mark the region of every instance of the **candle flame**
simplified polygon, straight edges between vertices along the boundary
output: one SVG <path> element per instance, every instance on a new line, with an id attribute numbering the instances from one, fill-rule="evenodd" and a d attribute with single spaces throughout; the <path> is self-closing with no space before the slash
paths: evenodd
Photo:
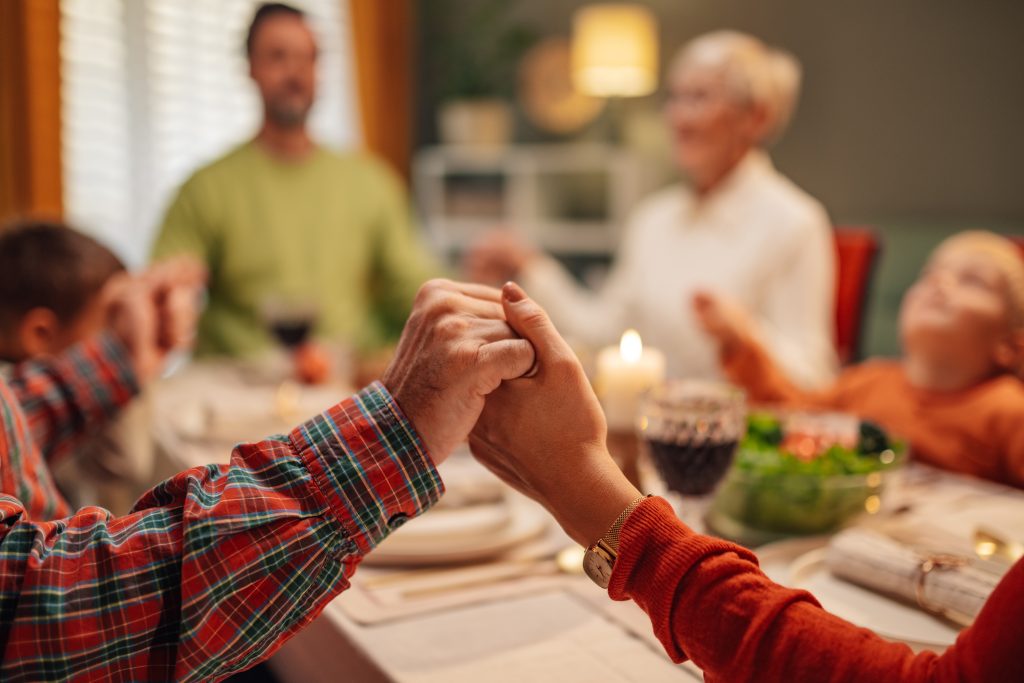
<path id="1" fill-rule="evenodd" d="M 635 363 L 639 361 L 643 354 L 643 346 L 641 338 L 638 332 L 633 329 L 628 329 L 623 334 L 620 341 L 620 355 L 627 363 Z"/>

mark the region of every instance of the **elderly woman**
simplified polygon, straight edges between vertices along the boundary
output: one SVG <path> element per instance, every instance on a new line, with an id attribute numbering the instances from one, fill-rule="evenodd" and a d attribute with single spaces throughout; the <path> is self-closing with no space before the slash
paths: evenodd
<path id="1" fill-rule="evenodd" d="M 794 58 L 748 35 L 724 31 L 702 35 L 685 46 L 672 63 L 668 78 L 665 114 L 672 133 L 673 157 L 690 182 L 664 189 L 637 206 L 627 225 L 621 249 L 605 287 L 597 294 L 580 288 L 564 269 L 508 232 L 493 233 L 472 249 L 466 262 L 470 276 L 483 281 L 518 280 L 545 307 L 567 337 L 594 346 L 614 341 L 626 327 L 637 327 L 645 341 L 667 351 L 669 372 L 675 376 L 716 378 L 719 374 L 715 346 L 699 325 L 691 302 L 704 291 L 748 310 L 756 322 L 757 337 L 787 376 L 802 387 L 818 387 L 833 377 L 836 365 L 831 333 L 834 291 L 834 260 L 829 221 L 823 206 L 775 170 L 764 147 L 782 132 L 791 115 L 799 88 L 800 68 Z"/>

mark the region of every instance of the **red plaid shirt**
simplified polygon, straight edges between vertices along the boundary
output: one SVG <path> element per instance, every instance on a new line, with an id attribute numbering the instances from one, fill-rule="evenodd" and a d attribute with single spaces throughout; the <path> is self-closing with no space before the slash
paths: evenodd
<path id="1" fill-rule="evenodd" d="M 6 383 L 0 381 L 0 627 L 0 681 L 79 680 L 216 681 L 266 659 L 344 589 L 361 558 L 395 528 L 432 505 L 443 492 L 441 481 L 416 433 L 382 384 L 375 384 L 294 429 L 289 435 L 235 447 L 229 466 L 210 465 L 182 472 L 143 495 L 129 516 L 117 518 L 93 506 L 60 520 L 39 521 L 34 512 L 64 506 L 52 485 L 43 457 L 58 457 L 76 437 L 130 396 L 135 386 L 119 345 L 107 338 L 81 346 L 60 360 L 20 367 L 14 379 L 25 413 Z"/>
<path id="2" fill-rule="evenodd" d="M 70 506 L 57 489 L 50 474 L 50 468 L 70 453 L 86 434 L 99 428 L 138 392 L 136 380 L 122 347 L 112 336 L 104 335 L 95 340 L 79 345 L 56 357 L 11 366 L 7 380 L 27 420 L 27 432 L 17 434 L 18 442 L 32 441 L 36 447 L 7 448 L 0 469 L 0 492 L 16 496 L 33 518 L 46 520 L 64 517 L 71 513 Z M 16 421 L 5 413 L 3 417 L 5 429 L 10 430 Z M 8 438 L 8 444 L 18 443 Z"/>

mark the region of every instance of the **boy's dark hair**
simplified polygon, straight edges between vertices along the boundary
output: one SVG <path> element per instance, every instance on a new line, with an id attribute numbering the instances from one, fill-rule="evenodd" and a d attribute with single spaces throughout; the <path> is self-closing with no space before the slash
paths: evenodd
<path id="1" fill-rule="evenodd" d="M 305 12 L 289 4 L 277 2 L 262 3 L 256 10 L 249 26 L 246 38 L 246 55 L 251 56 L 255 36 L 260 25 L 266 21 L 276 16 L 288 16 L 300 18 L 305 18 Z"/>
<path id="2" fill-rule="evenodd" d="M 81 313 L 113 275 L 126 269 L 124 264 L 107 248 L 92 238 L 61 223 L 47 221 L 29 220 L 14 223 L 0 229 L 0 336 L 10 336 L 24 315 L 33 308 L 44 307 L 53 311 L 61 324 L 69 324 Z"/>

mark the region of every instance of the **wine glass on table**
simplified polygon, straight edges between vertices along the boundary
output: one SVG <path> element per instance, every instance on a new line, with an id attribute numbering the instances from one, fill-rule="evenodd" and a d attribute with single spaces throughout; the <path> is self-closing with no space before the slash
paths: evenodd
<path id="1" fill-rule="evenodd" d="M 278 387 L 275 397 L 275 403 L 278 415 L 286 420 L 293 418 L 297 411 L 300 391 L 299 385 L 295 380 L 298 354 L 309 339 L 318 319 L 318 306 L 308 298 L 295 296 L 276 295 L 267 298 L 262 305 L 262 315 L 266 326 L 288 357 L 288 370 Z"/>
<path id="2" fill-rule="evenodd" d="M 679 495 L 683 508 L 696 512 L 705 509 L 710 503 L 712 493 L 730 468 L 739 443 L 746 432 L 746 402 L 743 392 L 727 384 L 693 380 L 675 380 L 650 393 L 642 403 L 638 427 L 640 436 L 652 461 L 667 489 Z"/>

